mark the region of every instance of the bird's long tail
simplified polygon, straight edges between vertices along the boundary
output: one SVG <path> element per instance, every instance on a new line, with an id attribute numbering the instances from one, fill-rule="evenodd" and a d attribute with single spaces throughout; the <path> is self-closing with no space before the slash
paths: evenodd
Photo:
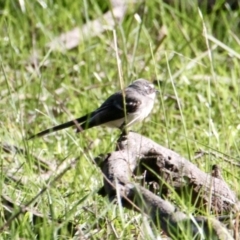
<path id="1" fill-rule="evenodd" d="M 79 130 L 77 131 L 84 130 L 81 125 L 81 123 L 87 122 L 86 121 L 89 117 L 89 115 L 85 115 L 85 116 L 70 121 L 53 127 L 40 132 L 29 137 L 28 140 L 38 137 L 40 137 L 48 134 L 51 133 L 67 128 L 73 126 L 77 126 L 75 127 Z"/>

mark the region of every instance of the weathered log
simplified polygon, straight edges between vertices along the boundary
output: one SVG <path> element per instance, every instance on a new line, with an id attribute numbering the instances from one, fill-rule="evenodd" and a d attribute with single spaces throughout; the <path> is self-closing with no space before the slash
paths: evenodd
<path id="1" fill-rule="evenodd" d="M 131 132 L 126 136 L 121 136 L 118 140 L 116 150 L 107 156 L 101 164 L 101 168 L 104 175 L 104 188 L 99 193 L 107 195 L 112 201 L 117 193 L 122 199 L 123 206 L 134 209 L 138 211 L 143 211 L 150 216 L 154 223 L 160 223 L 162 229 L 170 236 L 173 234 L 180 234 L 186 224 L 191 226 L 191 235 L 201 234 L 199 230 L 201 227 L 205 236 L 218 239 L 233 239 L 225 228 L 217 219 L 209 219 L 205 217 L 190 217 L 186 214 L 178 210 L 174 205 L 134 182 L 134 176 L 137 173 L 141 174 L 145 172 L 145 181 L 155 181 L 159 183 L 161 190 L 166 193 L 169 187 L 173 188 L 177 194 L 188 191 L 192 198 L 193 204 L 198 207 L 203 206 L 207 207 L 214 213 L 230 212 L 235 209 L 238 203 L 236 195 L 228 186 L 225 181 L 207 174 L 202 171 L 189 161 L 173 151 L 161 146 L 149 139 L 136 133 Z M 196 228 L 196 222 L 200 227 Z"/>

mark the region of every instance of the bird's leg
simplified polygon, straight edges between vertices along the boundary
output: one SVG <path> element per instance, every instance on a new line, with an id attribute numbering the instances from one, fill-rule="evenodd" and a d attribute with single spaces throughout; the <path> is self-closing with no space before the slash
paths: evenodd
<path id="1" fill-rule="evenodd" d="M 125 127 L 122 131 L 121 136 L 126 136 L 128 133 L 127 129 Z"/>
<path id="2" fill-rule="evenodd" d="M 120 126 L 119 130 L 120 129 L 122 133 L 121 132 L 121 136 L 126 136 L 128 133 L 127 128 L 125 122 Z"/>

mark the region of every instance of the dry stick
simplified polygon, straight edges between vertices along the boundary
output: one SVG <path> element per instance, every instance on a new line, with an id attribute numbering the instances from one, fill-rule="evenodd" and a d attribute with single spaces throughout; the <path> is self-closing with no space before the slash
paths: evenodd
<path id="1" fill-rule="evenodd" d="M 1 198 L 1 203 L 3 206 L 4 207 L 9 209 L 13 209 L 16 205 L 16 203 L 9 197 L 3 194 L 2 194 L 0 198 Z M 43 214 L 39 212 L 35 209 L 28 208 L 25 206 L 21 206 L 23 205 L 18 204 L 18 208 L 19 207 L 25 212 L 29 212 L 35 216 L 38 217 L 43 218 L 44 216 Z"/>
<path id="2" fill-rule="evenodd" d="M 77 161 L 78 158 L 75 158 L 71 164 L 70 164 L 60 173 L 51 181 L 49 181 L 49 183 L 33 198 L 22 207 L 21 207 L 19 211 L 18 211 L 12 216 L 1 226 L 0 227 L 0 232 L 4 231 L 6 227 L 8 227 L 14 219 L 18 217 L 23 213 L 25 212 L 27 207 L 32 204 L 35 200 L 45 192 L 58 180 L 69 170 L 72 168 L 72 163 Z"/>
<path id="3" fill-rule="evenodd" d="M 25 150 L 16 146 L 5 143 L 0 143 L 1 146 L 4 152 L 5 151 L 7 153 L 14 153 L 21 154 L 25 156 L 29 155 Z M 31 155 L 36 162 L 39 163 L 40 161 L 40 167 L 43 169 L 41 170 L 47 171 L 45 170 L 53 169 L 53 168 L 52 164 L 51 164 L 44 160 L 32 154 Z"/>
<path id="4" fill-rule="evenodd" d="M 219 153 L 222 155 L 219 155 L 216 153 L 212 151 L 206 151 L 201 149 L 196 152 L 196 156 L 192 159 L 194 160 L 202 157 L 205 155 L 209 154 L 215 157 L 215 158 L 219 158 L 235 166 L 240 167 L 240 164 L 235 162 L 231 160 L 230 161 L 226 154 L 223 153 Z"/>
<path id="5" fill-rule="evenodd" d="M 79 131 L 80 134 L 84 131 L 83 128 L 82 128 L 80 123 L 79 123 L 75 120 L 73 120 L 74 123 L 77 131 Z M 85 135 L 85 137 L 84 135 L 85 139 L 89 141 L 90 143 L 86 149 L 83 150 L 89 151 L 91 145 L 93 141 L 88 137 Z M 62 107 L 62 110 L 67 113 L 67 115 L 71 116 L 71 114 L 66 107 Z M 77 133 L 79 132 L 75 132 Z"/>

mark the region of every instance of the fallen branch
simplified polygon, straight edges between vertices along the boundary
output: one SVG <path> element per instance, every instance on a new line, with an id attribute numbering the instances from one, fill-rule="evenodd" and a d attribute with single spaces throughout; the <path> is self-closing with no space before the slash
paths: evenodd
<path id="1" fill-rule="evenodd" d="M 82 28 L 77 27 L 73 29 L 72 30 L 62 34 L 51 41 L 48 45 L 52 50 L 67 50 L 72 49 L 76 47 L 85 40 L 93 37 L 98 36 L 105 31 L 111 29 L 113 29 L 116 24 L 121 22 L 126 12 L 126 9 L 127 1 L 117 0 L 111 0 L 112 10 L 109 11 L 98 18 L 94 20 L 90 21 L 85 24 L 84 24 Z"/>
<path id="2" fill-rule="evenodd" d="M 217 219 L 204 217 L 190 217 L 186 214 L 178 210 L 174 205 L 141 186 L 133 182 L 133 178 L 136 173 L 141 174 L 145 172 L 144 181 L 148 182 L 155 181 L 160 185 L 161 192 L 166 194 L 169 190 L 170 185 L 178 195 L 188 192 L 191 196 L 192 202 L 196 207 L 207 208 L 214 213 L 218 213 L 234 211 L 237 207 L 239 203 L 235 194 L 228 186 L 225 181 L 221 180 L 203 172 L 190 162 L 176 153 L 159 145 L 151 140 L 136 133 L 131 132 L 126 136 L 121 136 L 118 141 L 116 150 L 107 156 L 100 165 L 101 169 L 104 174 L 104 186 L 99 193 L 103 195 L 107 195 L 111 200 L 115 199 L 116 194 L 121 196 L 123 205 L 128 208 L 132 208 L 139 212 L 139 209 L 150 216 L 154 223 L 160 223 L 161 227 L 169 236 L 183 233 L 187 230 L 186 226 L 190 226 L 190 234 L 193 236 L 202 234 L 208 238 L 216 237 L 219 239 L 233 239 L 226 229 Z M 135 207 L 130 203 L 134 203 Z"/>

